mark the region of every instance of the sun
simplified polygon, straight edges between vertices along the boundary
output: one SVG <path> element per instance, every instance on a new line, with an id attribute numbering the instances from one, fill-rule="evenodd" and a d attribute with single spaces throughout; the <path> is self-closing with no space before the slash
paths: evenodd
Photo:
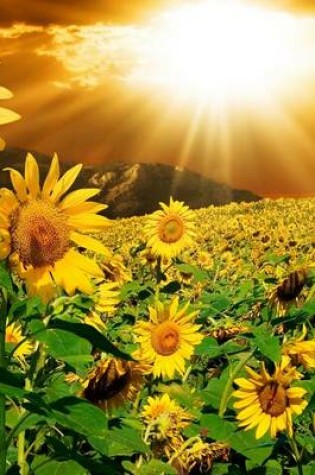
<path id="1" fill-rule="evenodd" d="M 240 0 L 210 0 L 191 4 L 164 12 L 156 22 L 149 47 L 150 53 L 150 64 L 145 63 L 145 69 L 139 69 L 136 74 L 138 80 L 144 79 L 173 88 L 174 93 L 187 96 L 207 98 L 215 102 L 257 98 L 267 96 L 289 79 L 298 66 L 296 60 L 299 55 L 296 49 L 301 19 L 287 12 L 263 8 Z"/>

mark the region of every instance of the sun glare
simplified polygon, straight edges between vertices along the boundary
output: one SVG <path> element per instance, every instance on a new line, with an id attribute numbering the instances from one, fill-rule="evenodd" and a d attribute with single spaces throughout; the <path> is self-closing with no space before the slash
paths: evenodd
<path id="1" fill-rule="evenodd" d="M 149 47 L 150 59 L 144 63 L 145 67 L 134 71 L 134 79 L 148 81 L 173 88 L 173 90 L 186 95 L 208 97 L 215 101 L 254 99 L 266 97 L 276 89 L 283 86 L 305 62 L 306 58 L 297 50 L 301 31 L 299 19 L 291 14 L 275 10 L 269 10 L 243 2 L 234 0 L 212 0 L 188 5 L 164 13 L 155 25 L 155 34 L 152 35 Z"/>

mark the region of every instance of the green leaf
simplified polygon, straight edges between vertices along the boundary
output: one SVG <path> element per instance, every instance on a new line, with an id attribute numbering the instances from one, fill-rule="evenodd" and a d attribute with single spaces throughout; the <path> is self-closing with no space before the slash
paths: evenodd
<path id="1" fill-rule="evenodd" d="M 86 340 L 93 346 L 104 352 L 108 353 L 119 358 L 126 360 L 133 360 L 128 354 L 121 351 L 115 346 L 103 335 L 99 332 L 93 327 L 89 325 L 82 323 L 78 323 L 68 322 L 60 320 L 54 320 L 50 326 L 51 329 L 55 329 L 55 331 L 61 331 L 66 334 L 71 335 L 71 334 Z M 76 352 L 71 354 L 77 354 Z"/>
<path id="2" fill-rule="evenodd" d="M 88 471 L 75 461 L 74 460 L 62 461 L 54 460 L 44 455 L 39 455 L 41 456 L 36 456 L 32 464 L 32 473 L 35 475 L 88 475 Z"/>
<path id="3" fill-rule="evenodd" d="M 162 475 L 160 474 L 169 475 L 175 475 L 178 473 L 171 465 L 156 459 L 151 459 L 147 464 L 143 464 L 139 467 L 135 464 L 129 461 L 123 461 L 122 466 L 127 470 L 134 475 Z"/>
<path id="4" fill-rule="evenodd" d="M 2 261 L 0 264 L 0 287 L 6 290 L 10 295 L 13 294 L 13 289 L 11 277 L 10 273 L 7 268 L 5 261 Z"/>
<path id="5" fill-rule="evenodd" d="M 75 367 L 88 361 L 91 355 L 91 345 L 87 340 L 65 330 L 51 328 L 47 328 L 37 333 L 36 337 L 40 342 L 45 343 L 47 353 L 56 359 L 64 361 Z"/>
<path id="6" fill-rule="evenodd" d="M 87 439 L 90 444 L 95 450 L 104 455 L 108 455 L 108 433 L 104 436 L 89 436 Z"/>
<path id="7" fill-rule="evenodd" d="M 212 337 L 205 337 L 201 342 L 195 349 L 195 354 L 199 356 L 203 356 L 202 355 L 206 356 L 210 358 L 215 358 L 220 355 L 222 354 L 222 350 L 216 339 Z"/>
<path id="8" fill-rule="evenodd" d="M 303 465 L 302 467 L 303 475 L 314 475 L 315 473 L 315 464 L 314 462 L 307 465 Z M 290 469 L 290 475 L 299 475 L 300 473 L 297 467 Z"/>
<path id="9" fill-rule="evenodd" d="M 108 455 L 111 457 L 119 455 L 131 455 L 135 453 L 148 453 L 150 450 L 148 446 L 144 442 L 141 437 L 140 432 L 130 428 L 124 427 L 122 428 L 115 428 L 109 431 L 108 435 L 109 447 Z"/>
<path id="10" fill-rule="evenodd" d="M 170 385 L 161 384 L 158 385 L 157 389 L 159 393 L 168 393 L 171 399 L 176 400 L 180 406 L 184 408 L 194 416 L 198 418 L 200 415 L 200 411 L 202 404 L 202 393 L 200 393 L 194 389 L 194 390 L 186 383 L 180 385 L 174 383 Z"/>
<path id="11" fill-rule="evenodd" d="M 208 436 L 219 442 L 226 442 L 235 450 L 250 460 L 254 460 L 256 464 L 261 464 L 268 458 L 272 451 L 274 444 L 267 435 L 258 440 L 255 438 L 254 431 L 248 431 L 238 430 L 236 425 L 221 418 L 216 414 L 204 414 L 201 418 L 200 425 L 208 430 Z"/>
<path id="12" fill-rule="evenodd" d="M 175 267 L 177 267 L 178 271 L 183 273 L 186 274 L 192 274 L 194 278 L 197 282 L 201 282 L 208 278 L 208 276 L 207 272 L 203 271 L 199 268 L 196 266 L 185 264 L 179 264 Z"/>
<path id="13" fill-rule="evenodd" d="M 141 467 L 139 471 L 139 475 L 161 475 L 162 473 L 166 475 L 176 475 L 178 472 L 170 465 L 161 461 L 156 459 L 152 459 L 146 464 L 141 466 Z"/>
<path id="14" fill-rule="evenodd" d="M 69 396 L 71 397 L 65 397 L 58 400 L 49 405 L 52 417 L 61 425 L 77 432 L 85 436 L 90 436 L 105 437 L 108 435 L 107 430 L 107 419 L 105 414 L 101 409 L 82 399 Z"/>
<path id="15" fill-rule="evenodd" d="M 201 392 L 201 396 L 206 404 L 211 406 L 215 409 L 219 409 L 222 396 L 224 390 L 228 379 L 229 375 L 228 371 L 225 371 L 220 378 L 214 378 L 210 380 L 206 388 Z"/>
<path id="16" fill-rule="evenodd" d="M 161 288 L 161 292 L 164 293 L 169 294 L 173 294 L 177 292 L 181 289 L 181 283 L 175 280 L 170 282 Z"/>
<path id="17" fill-rule="evenodd" d="M 258 347 L 259 351 L 265 356 L 274 362 L 279 362 L 281 357 L 281 348 L 279 338 L 269 334 L 271 332 L 264 327 L 259 327 L 253 330 L 254 337 L 252 340 L 252 347 Z"/>
<path id="18" fill-rule="evenodd" d="M 24 389 L 24 380 L 22 377 L 12 373 L 7 370 L 0 368 L 0 393 L 4 394 L 11 397 L 26 397 L 27 393 Z"/>
<path id="19" fill-rule="evenodd" d="M 281 464 L 275 460 L 268 460 L 265 466 L 266 470 L 266 475 L 282 475 L 283 471 Z"/>
<path id="20" fill-rule="evenodd" d="M 210 311 L 213 313 L 220 313 L 226 310 L 227 310 L 231 303 L 230 299 L 225 295 L 224 295 L 217 293 L 208 293 L 204 292 L 202 298 L 202 302 L 208 306 L 208 312 Z"/>

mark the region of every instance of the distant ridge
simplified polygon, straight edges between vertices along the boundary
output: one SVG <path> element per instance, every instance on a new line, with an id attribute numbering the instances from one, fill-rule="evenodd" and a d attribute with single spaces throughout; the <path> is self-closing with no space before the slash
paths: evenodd
<path id="1" fill-rule="evenodd" d="M 261 198 L 249 191 L 234 189 L 226 185 L 215 182 L 199 174 L 183 169 L 178 169 L 168 165 L 158 164 L 132 164 L 121 162 L 116 162 L 104 165 L 85 165 L 72 189 L 87 187 L 99 187 L 101 191 L 97 199 L 102 202 L 108 204 L 108 208 L 105 213 L 110 218 L 128 217 L 141 215 L 152 212 L 157 209 L 159 201 L 169 202 L 169 197 L 183 201 L 193 209 L 214 205 L 223 205 L 233 202 L 246 202 L 257 201 Z M 11 166 L 23 173 L 26 154 L 25 150 L 9 148 L 0 153 L 0 187 L 11 187 L 8 173 L 1 170 L 5 167 Z M 36 152 L 32 152 L 39 164 L 42 180 L 45 176 L 52 159 Z M 62 162 L 61 167 L 63 172 L 70 168 L 72 164 Z"/>

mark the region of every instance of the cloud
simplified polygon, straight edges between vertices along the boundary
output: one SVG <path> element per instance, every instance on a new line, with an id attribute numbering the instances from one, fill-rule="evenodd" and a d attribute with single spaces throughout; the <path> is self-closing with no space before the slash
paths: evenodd
<path id="1" fill-rule="evenodd" d="M 143 58 L 149 38 L 149 34 L 146 27 L 127 25 L 106 25 L 98 23 L 93 25 L 83 26 L 73 25 L 67 26 L 53 25 L 44 30 L 51 39 L 49 43 L 36 49 L 36 53 L 40 56 L 47 56 L 57 59 L 69 73 L 71 83 L 88 88 L 95 88 L 107 78 L 124 79 L 135 69 L 139 66 Z"/>
<path id="2" fill-rule="evenodd" d="M 44 28 L 42 26 L 30 25 L 23 23 L 14 23 L 11 27 L 0 28 L 0 38 L 5 39 L 16 39 L 26 34 L 30 34 L 43 32 Z"/>

